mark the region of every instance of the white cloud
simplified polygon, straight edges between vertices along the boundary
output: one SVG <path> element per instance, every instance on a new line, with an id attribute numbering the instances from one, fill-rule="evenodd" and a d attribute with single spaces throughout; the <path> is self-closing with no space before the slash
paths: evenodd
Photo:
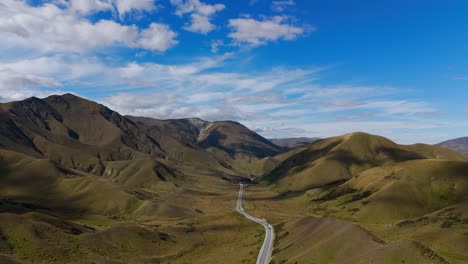
<path id="1" fill-rule="evenodd" d="M 222 4 L 213 4 L 215 5 L 206 4 L 198 0 L 171 0 L 171 4 L 175 5 L 177 9 L 176 10 L 176 14 L 180 16 L 181 16 L 188 13 L 197 13 L 202 15 L 209 16 L 214 14 L 219 11 L 223 10 L 226 7 Z"/>
<path id="2" fill-rule="evenodd" d="M 10 69 L 0 68 L 0 101 L 4 102 L 8 101 L 19 100 L 39 94 L 44 94 L 47 92 L 43 91 L 39 92 L 36 88 L 41 87 L 57 87 L 61 86 L 61 83 L 52 78 L 48 77 L 39 76 L 32 74 L 23 74 L 14 71 Z"/>
<path id="3" fill-rule="evenodd" d="M 94 23 L 72 10 L 60 8 L 52 4 L 45 4 L 36 7 L 30 6 L 20 1 L 6 0 L 0 6 L 0 38 L 4 41 L 0 42 L 0 51 L 16 51 L 20 50 L 35 51 L 43 53 L 54 52 L 87 52 L 106 47 L 117 46 L 123 46 L 131 48 L 142 48 L 150 50 L 163 52 L 177 43 L 175 39 L 176 35 L 167 25 L 152 23 L 149 28 L 141 30 L 136 25 L 123 25 L 111 20 L 100 20 Z M 94 6 L 81 3 L 78 7 L 88 12 L 101 6 L 106 2 L 97 1 Z"/>
<path id="4" fill-rule="evenodd" d="M 214 24 L 210 22 L 214 14 L 224 9 L 226 5 L 220 4 L 206 4 L 198 0 L 171 0 L 172 5 L 176 6 L 175 14 L 179 16 L 183 16 L 185 14 L 190 14 L 191 23 L 186 24 L 184 28 L 189 31 L 203 34 L 207 34 L 216 28 Z"/>
<path id="5" fill-rule="evenodd" d="M 206 34 L 214 29 L 215 29 L 215 25 L 212 24 L 207 16 L 205 16 L 197 14 L 191 14 L 191 24 L 185 26 L 184 28 L 189 31 L 194 32 L 203 33 L 201 34 Z"/>
<path id="6" fill-rule="evenodd" d="M 155 10 L 156 8 L 153 0 L 73 0 L 64 3 L 71 11 L 75 11 L 85 15 L 88 14 L 103 11 L 114 11 L 118 13 L 122 20 L 126 14 L 135 11 L 145 11 L 149 12 Z"/>
<path id="7" fill-rule="evenodd" d="M 108 1 L 96 0 L 71 0 L 69 3 L 69 8 L 72 10 L 79 12 L 83 14 L 87 14 L 99 11 L 108 10 L 112 10 L 113 8 L 112 3 Z"/>
<path id="8" fill-rule="evenodd" d="M 109 106 L 114 106 L 120 109 L 125 109 L 126 112 L 134 112 L 138 109 L 150 109 L 156 107 L 167 105 L 170 105 L 178 103 L 176 96 L 172 94 L 167 94 L 161 93 L 151 94 L 151 96 L 141 96 L 129 93 L 119 93 L 106 97 L 103 101 Z"/>
<path id="9" fill-rule="evenodd" d="M 287 18 L 283 16 L 276 16 L 269 18 L 265 18 L 261 20 L 256 20 L 252 18 L 238 18 L 229 20 L 229 27 L 233 30 L 228 36 L 238 43 L 246 43 L 254 46 L 263 45 L 268 42 L 280 40 L 280 39 L 287 40 L 293 40 L 306 32 L 305 28 L 289 24 Z M 312 27 L 308 30 L 314 30 Z"/>
<path id="10" fill-rule="evenodd" d="M 201 93 L 196 93 L 189 95 L 186 101 L 186 102 L 191 103 L 196 103 L 211 102 L 216 100 L 219 101 L 222 99 L 227 97 L 228 95 L 227 93 L 223 92 L 199 92 Z"/>
<path id="11" fill-rule="evenodd" d="M 145 49 L 156 51 L 164 51 L 177 44 L 179 42 L 175 39 L 177 34 L 170 29 L 167 25 L 155 23 L 151 23 L 149 27 L 141 32 L 140 37 L 138 40 L 138 46 L 139 46 Z"/>
<path id="12" fill-rule="evenodd" d="M 435 118 L 430 119 L 422 118 L 419 114 L 438 110 L 432 105 L 419 100 L 388 100 L 388 94 L 401 95 L 401 90 L 394 88 L 341 85 L 333 86 L 321 86 L 318 77 L 322 68 L 313 68 L 299 69 L 279 67 L 265 71 L 250 71 L 246 69 L 239 71 L 226 71 L 227 66 L 235 59 L 231 53 L 217 56 L 201 58 L 184 63 L 172 64 L 130 62 L 120 66 L 107 65 L 94 58 L 83 56 L 50 56 L 0 63 L 0 92 L 2 101 L 17 100 L 30 96 L 47 95 L 63 87 L 75 87 L 73 91 L 80 93 L 80 89 L 92 89 L 108 96 L 97 100 L 124 114 L 146 116 L 165 119 L 197 116 L 207 120 L 225 120 L 229 119 L 239 121 L 269 137 L 304 136 L 331 136 L 358 130 L 389 136 L 397 135 L 399 131 L 409 131 L 405 140 L 410 140 L 412 135 L 428 130 L 453 126 L 455 124 Z M 291 89 L 297 92 L 291 94 Z"/>
<path id="13" fill-rule="evenodd" d="M 165 93 L 152 94 L 151 96 L 143 96 L 126 93 L 119 93 L 115 95 L 103 98 L 100 102 L 121 113 L 136 116 L 148 116 L 161 119 L 174 118 L 198 117 L 207 120 L 238 120 L 255 119 L 255 113 L 249 113 L 241 111 L 234 106 L 230 105 L 222 105 L 206 106 L 202 104 L 200 105 L 186 105 L 173 94 Z M 191 97 L 196 101 L 195 97 Z"/>
<path id="14" fill-rule="evenodd" d="M 55 56 L 41 57 L 30 59 L 25 59 L 8 62 L 0 63 L 0 70 L 12 71 L 25 76 L 30 75 L 41 76 L 58 80 L 61 84 L 83 82 L 92 78 L 102 78 L 104 73 L 109 69 L 95 58 L 82 57 L 78 55 L 74 56 L 56 55 Z"/>
<path id="15" fill-rule="evenodd" d="M 154 0 L 113 0 L 114 3 L 116 7 L 121 18 L 122 20 L 124 15 L 132 11 L 152 11 L 156 9 L 156 7 L 154 4 Z"/>
<path id="16" fill-rule="evenodd" d="M 439 111 L 426 102 L 417 101 L 397 100 L 392 101 L 378 101 L 366 102 L 359 107 L 368 109 L 377 108 L 384 109 L 386 113 L 391 114 L 424 114 L 435 113 Z"/>
<path id="17" fill-rule="evenodd" d="M 375 98 L 371 100 L 366 100 L 364 96 L 358 97 L 353 100 L 338 100 L 334 99 L 330 101 L 319 100 L 315 100 L 314 104 L 318 106 L 318 112 L 332 112 L 347 111 L 359 109 L 377 109 L 391 115 L 398 115 L 402 114 L 409 115 L 419 115 L 429 117 L 439 113 L 438 110 L 426 102 L 419 101 L 397 100 L 376 100 Z M 360 89 L 360 88 L 356 86 L 355 96 Z M 338 98 L 344 98 L 343 95 Z M 326 98 L 332 98 L 331 96 Z"/>
<path id="18" fill-rule="evenodd" d="M 2 89 L 13 90 L 20 88 L 41 87 L 54 87 L 62 85 L 57 81 L 52 78 L 39 76 L 31 74 L 22 74 L 11 70 L 5 69 L 0 69 L 0 85 Z"/>
<path id="19" fill-rule="evenodd" d="M 212 53 L 216 53 L 218 52 L 220 47 L 224 45 L 224 42 L 221 40 L 212 40 L 210 45 L 211 47 L 211 51 Z"/>
<path id="20" fill-rule="evenodd" d="M 275 0 L 277 1 L 272 1 L 271 8 L 272 10 L 277 12 L 281 12 L 285 11 L 285 9 L 296 5 L 295 1 L 291 0 Z"/>

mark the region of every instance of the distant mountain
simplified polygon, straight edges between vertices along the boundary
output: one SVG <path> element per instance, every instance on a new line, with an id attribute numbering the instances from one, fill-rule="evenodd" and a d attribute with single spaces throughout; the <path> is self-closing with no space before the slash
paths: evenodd
<path id="1" fill-rule="evenodd" d="M 270 139 L 270 141 L 276 145 L 287 148 L 291 149 L 294 148 L 303 147 L 307 145 L 320 139 L 321 138 L 319 138 L 299 137 L 297 138 L 278 138 Z"/>
<path id="2" fill-rule="evenodd" d="M 157 140 L 165 151 L 171 158 L 198 166 L 205 164 L 209 167 L 224 167 L 220 170 L 227 170 L 233 172 L 234 174 L 247 176 L 252 175 L 259 176 L 269 169 L 269 166 L 264 166 L 262 159 L 279 154 L 284 149 L 276 145 L 239 123 L 231 121 L 221 121 L 209 122 L 196 118 L 176 119 L 160 120 L 151 118 L 126 116 L 131 120 L 137 124 L 140 128 Z"/>
<path id="3" fill-rule="evenodd" d="M 435 145 L 448 148 L 463 154 L 466 156 L 468 156 L 468 137 L 463 137 L 455 139 L 454 139 L 442 142 Z"/>

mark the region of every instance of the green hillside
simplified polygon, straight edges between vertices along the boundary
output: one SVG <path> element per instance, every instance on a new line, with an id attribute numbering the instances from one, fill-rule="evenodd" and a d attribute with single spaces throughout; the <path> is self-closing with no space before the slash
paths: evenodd
<path id="1" fill-rule="evenodd" d="M 230 121 L 209 122 L 196 118 L 161 120 L 144 117 L 123 116 L 100 104 L 69 94 L 42 99 L 32 98 L 22 101 L 0 104 L 0 246 L 0 263 L 254 263 L 263 238 L 264 229 L 234 211 L 238 189 L 238 181 L 251 182 L 245 190 L 245 209 L 254 216 L 266 219 L 275 226 L 276 237 L 272 263 L 467 263 L 467 242 L 468 159 L 461 154 L 442 147 L 421 144 L 399 145 L 385 138 L 358 132 L 319 140 L 290 149 L 277 146 L 239 123 Z"/>

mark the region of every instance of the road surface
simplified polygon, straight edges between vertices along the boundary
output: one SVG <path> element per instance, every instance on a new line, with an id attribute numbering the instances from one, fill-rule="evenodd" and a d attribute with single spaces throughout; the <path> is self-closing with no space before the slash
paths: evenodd
<path id="1" fill-rule="evenodd" d="M 258 255 L 256 264 L 268 264 L 271 258 L 271 253 L 273 248 L 274 232 L 273 227 L 269 224 L 265 220 L 256 218 L 246 213 L 242 207 L 242 200 L 244 187 L 241 183 L 238 197 L 236 210 L 250 220 L 251 220 L 264 226 L 266 233 L 264 241 L 262 246 Z"/>

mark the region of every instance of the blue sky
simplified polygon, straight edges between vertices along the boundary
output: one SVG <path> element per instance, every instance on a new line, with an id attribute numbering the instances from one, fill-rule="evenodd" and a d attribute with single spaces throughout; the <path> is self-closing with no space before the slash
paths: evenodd
<path id="1" fill-rule="evenodd" d="M 272 0 L 214 1 L 192 0 L 29 0 L 1 0 L 0 8 L 0 101 L 18 100 L 33 96 L 43 97 L 52 94 L 70 92 L 103 103 L 123 114 L 140 115 L 164 119 L 197 116 L 207 120 L 236 120 L 267 137 L 326 137 L 354 131 L 364 131 L 385 136 L 400 143 L 434 143 L 455 137 L 468 136 L 468 2 L 464 0 L 440 1 L 431 0 L 393 1 L 332 0 L 326 1 Z"/>

